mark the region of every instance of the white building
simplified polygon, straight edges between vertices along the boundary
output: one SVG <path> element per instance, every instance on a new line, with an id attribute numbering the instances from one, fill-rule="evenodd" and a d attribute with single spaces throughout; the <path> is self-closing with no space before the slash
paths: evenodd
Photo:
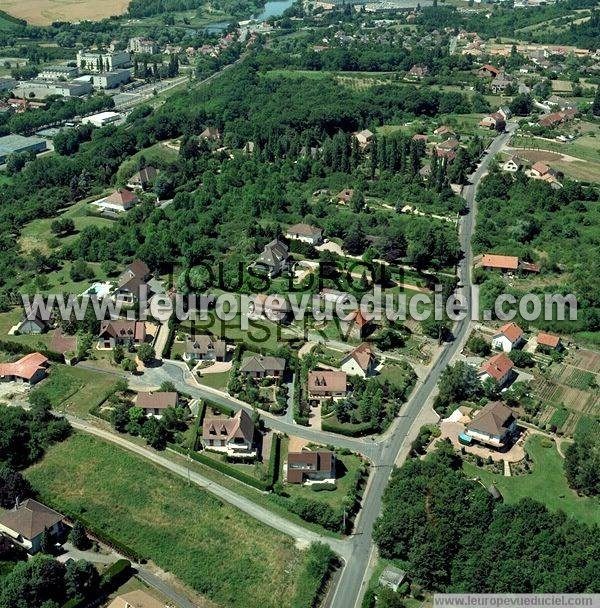
<path id="1" fill-rule="evenodd" d="M 94 87 L 100 89 L 111 89 L 127 83 L 131 81 L 131 72 L 125 68 L 93 75 L 92 80 Z"/>
<path id="2" fill-rule="evenodd" d="M 128 51 L 135 53 L 140 53 L 155 54 L 159 52 L 159 48 L 158 44 L 154 41 L 150 39 L 141 37 L 134 37 L 129 40 L 128 47 Z"/>
<path id="3" fill-rule="evenodd" d="M 501 327 L 496 334 L 493 335 L 492 344 L 493 348 L 505 352 L 509 352 L 514 348 L 520 346 L 523 341 L 523 331 L 519 326 L 514 323 L 508 323 Z"/>
<path id="4" fill-rule="evenodd" d="M 12 92 L 17 97 L 25 99 L 44 99 L 51 96 L 74 97 L 81 97 L 91 93 L 93 89 L 91 84 L 77 81 L 65 82 L 57 80 L 51 81 L 34 80 L 21 82 Z"/>
<path id="5" fill-rule="evenodd" d="M 86 117 L 82 119 L 82 124 L 91 124 L 96 127 L 102 127 L 109 124 L 119 121 L 122 117 L 119 113 L 110 111 L 106 111 Z"/>
<path id="6" fill-rule="evenodd" d="M 61 79 L 70 80 L 74 78 L 78 75 L 78 68 L 65 65 L 57 65 L 55 66 L 47 66 L 43 68 L 38 75 L 38 79 L 51 80 L 57 80 Z"/>
<path id="7" fill-rule="evenodd" d="M 96 73 L 101 73 L 107 71 L 113 71 L 119 68 L 127 67 L 131 65 L 131 57 L 128 51 L 116 51 L 112 52 L 98 51 L 84 51 L 80 50 L 77 54 L 77 64 L 80 70 Z"/>
<path id="8" fill-rule="evenodd" d="M 312 245 L 319 245 L 322 241 L 322 229 L 303 223 L 299 223 L 289 227 L 286 233 L 286 238 L 293 240 L 297 240 L 308 243 Z"/>

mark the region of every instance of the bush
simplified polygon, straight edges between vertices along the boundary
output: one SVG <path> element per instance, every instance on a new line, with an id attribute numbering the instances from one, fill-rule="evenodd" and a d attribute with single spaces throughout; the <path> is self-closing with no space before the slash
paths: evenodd
<path id="1" fill-rule="evenodd" d="M 268 491 L 272 488 L 272 483 L 259 480 L 239 470 L 225 462 L 219 461 L 196 452 L 190 452 L 189 457 L 202 464 L 210 467 L 221 472 L 226 475 L 234 478 L 241 482 L 256 488 L 262 491 Z M 178 445 L 170 443 L 167 447 L 181 454 L 188 455 L 188 450 Z"/>
<path id="2" fill-rule="evenodd" d="M 376 425 L 371 421 L 358 424 L 348 425 L 340 423 L 336 421 L 330 421 L 326 419 L 322 421 L 322 430 L 339 434 L 351 437 L 358 437 L 371 434 L 377 431 Z"/>
<path id="3" fill-rule="evenodd" d="M 291 604 L 292 608 L 313 608 L 318 605 L 320 597 L 324 589 L 328 578 L 337 561 L 335 554 L 328 546 L 322 543 L 315 543 L 310 546 L 307 553 L 305 566 L 299 578 L 296 592 Z"/>

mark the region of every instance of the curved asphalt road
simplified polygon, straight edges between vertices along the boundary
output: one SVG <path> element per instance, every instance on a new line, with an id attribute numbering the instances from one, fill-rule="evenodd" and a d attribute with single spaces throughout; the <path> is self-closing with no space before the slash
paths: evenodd
<path id="1" fill-rule="evenodd" d="M 468 317 L 455 324 L 453 342 L 444 345 L 443 350 L 420 387 L 414 392 L 409 402 L 403 409 L 405 415 L 384 443 L 378 465 L 374 467 L 370 483 L 363 499 L 362 509 L 352 541 L 353 547 L 351 558 L 347 560 L 330 603 L 330 608 L 353 608 L 359 606 L 370 577 L 370 563 L 374 549 L 372 533 L 374 524 L 381 510 L 382 498 L 392 470 L 399 456 L 405 448 L 411 428 L 419 418 L 433 394 L 441 374 L 452 358 L 460 349 L 468 336 L 471 322 Z M 470 310 L 472 305 L 470 292 L 472 260 L 471 239 L 475 224 L 476 208 L 475 192 L 479 182 L 486 172 L 493 157 L 497 153 L 505 146 L 516 124 L 508 124 L 509 133 L 501 134 L 494 139 L 480 165 L 470 177 L 470 185 L 466 187 L 463 194 L 468 203 L 469 211 L 460 221 L 460 241 L 464 256 L 459 265 L 458 273 Z"/>

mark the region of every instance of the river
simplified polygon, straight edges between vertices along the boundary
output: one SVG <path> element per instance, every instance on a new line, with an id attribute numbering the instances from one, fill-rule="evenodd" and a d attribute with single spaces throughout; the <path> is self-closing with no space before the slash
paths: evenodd
<path id="1" fill-rule="evenodd" d="M 295 0 L 269 0 L 265 5 L 260 13 L 251 17 L 255 22 L 263 22 L 270 18 L 279 16 L 293 4 Z M 205 28 L 206 32 L 211 34 L 215 33 L 219 33 L 223 31 L 230 25 L 231 21 L 223 21 L 221 22 L 216 22 L 209 25 Z"/>

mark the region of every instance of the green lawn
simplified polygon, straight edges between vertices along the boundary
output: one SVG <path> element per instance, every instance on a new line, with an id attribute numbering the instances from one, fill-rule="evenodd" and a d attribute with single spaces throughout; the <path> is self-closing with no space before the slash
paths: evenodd
<path id="1" fill-rule="evenodd" d="M 7 312 L 0 314 L 0 340 L 3 340 L 25 344 L 30 347 L 44 349 L 49 346 L 51 338 L 51 333 L 24 335 L 7 335 L 10 329 L 24 318 L 24 310 L 20 307 L 16 307 Z"/>
<path id="2" fill-rule="evenodd" d="M 220 390 L 224 390 L 227 388 L 229 380 L 229 372 L 222 372 L 218 373 L 208 374 L 198 377 L 198 381 L 202 384 L 206 386 Z"/>
<path id="3" fill-rule="evenodd" d="M 118 171 L 117 176 L 117 185 L 125 186 L 129 178 L 137 171 L 140 158 L 144 157 L 148 165 L 154 165 L 159 168 L 166 164 L 170 163 L 176 160 L 178 155 L 176 150 L 166 147 L 161 142 L 140 151 L 123 162 Z M 187 86 L 187 82 L 182 87 L 184 88 Z"/>
<path id="4" fill-rule="evenodd" d="M 33 390 L 43 392 L 49 397 L 53 407 L 62 412 L 73 414 L 82 417 L 86 417 L 92 408 L 100 403 L 115 384 L 118 379 L 114 376 L 76 367 L 71 367 L 64 365 L 52 364 L 49 376 Z"/>
<path id="5" fill-rule="evenodd" d="M 354 475 L 361 467 L 362 463 L 361 459 L 357 456 L 352 454 L 348 455 L 343 455 L 337 454 L 338 467 L 336 485 L 335 491 L 321 491 L 317 492 L 312 490 L 310 486 L 305 486 L 297 484 L 285 484 L 285 491 L 289 494 L 291 498 L 302 498 L 321 501 L 327 503 L 335 509 L 341 509 L 350 490 Z M 281 446 L 281 465 L 283 470 L 283 463 L 287 457 L 288 445 L 289 439 L 283 438 Z M 283 472 L 281 472 L 280 477 L 282 478 Z"/>
<path id="6" fill-rule="evenodd" d="M 128 452 L 90 436 L 75 434 L 72 438 L 51 448 L 43 460 L 29 469 L 25 474 L 44 500 L 61 510 L 83 514 L 87 520 L 154 561 L 158 566 L 172 573 L 195 590 L 220 604 L 238 608 L 279 608 L 291 606 L 304 560 L 304 554 L 295 548 L 293 540 L 261 524 L 235 509 L 173 475 Z"/>
<path id="7" fill-rule="evenodd" d="M 54 220 L 58 218 L 69 218 L 73 220 L 75 225 L 75 233 L 58 240 L 60 247 L 74 240 L 82 229 L 90 225 L 95 225 L 100 227 L 113 225 L 113 220 L 93 215 L 88 215 L 88 203 L 99 199 L 103 196 L 100 194 L 97 195 L 80 201 L 68 207 L 56 216 L 51 218 L 42 218 L 33 220 L 22 229 L 19 241 L 21 247 L 24 252 L 29 252 L 36 248 L 47 253 L 53 249 L 48 242 L 54 236 L 51 231 L 51 225 Z M 105 194 L 111 193 L 108 189 Z"/>
<path id="8" fill-rule="evenodd" d="M 502 494 L 505 502 L 509 504 L 514 503 L 525 497 L 531 497 L 543 503 L 553 512 L 561 508 L 565 513 L 589 524 L 600 524 L 600 502 L 596 499 L 578 497 L 574 491 L 569 488 L 563 471 L 563 461 L 555 446 L 543 447 L 547 440 L 538 435 L 534 435 L 526 442 L 526 449 L 533 460 L 533 472 L 528 475 L 509 477 L 493 474 L 478 468 L 469 463 L 463 463 L 463 468 L 469 476 L 479 476 L 486 485 L 494 483 Z"/>

